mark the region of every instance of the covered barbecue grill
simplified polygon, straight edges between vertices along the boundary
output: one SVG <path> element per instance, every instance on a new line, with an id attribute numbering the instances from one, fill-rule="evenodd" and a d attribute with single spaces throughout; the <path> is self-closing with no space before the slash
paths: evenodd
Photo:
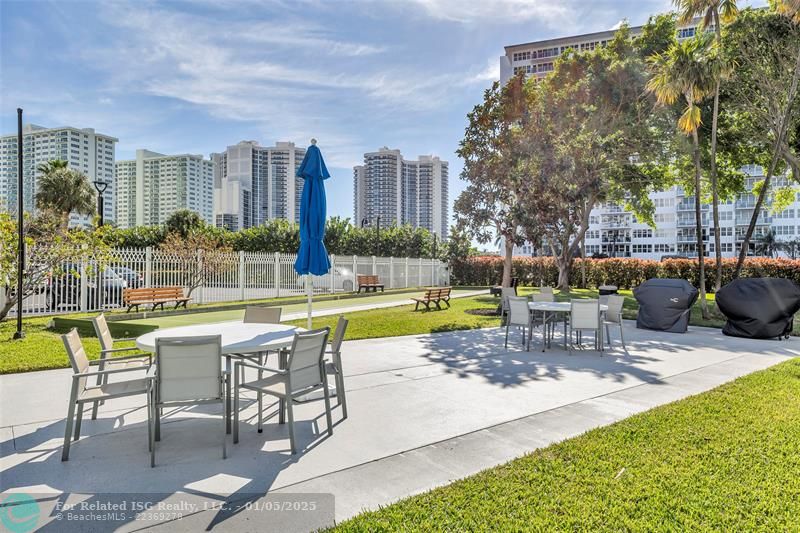
<path id="1" fill-rule="evenodd" d="M 698 290 L 687 281 L 680 279 L 649 279 L 634 289 L 634 295 L 639 305 L 637 320 L 637 328 L 682 333 L 687 331 L 691 307 L 698 298 Z"/>
<path id="2" fill-rule="evenodd" d="M 791 280 L 783 278 L 740 278 L 722 287 L 715 297 L 719 308 L 727 318 L 727 322 L 723 329 L 723 333 L 732 336 L 763 339 L 781 337 L 789 334 L 792 330 L 794 314 L 800 309 L 800 288 Z"/>

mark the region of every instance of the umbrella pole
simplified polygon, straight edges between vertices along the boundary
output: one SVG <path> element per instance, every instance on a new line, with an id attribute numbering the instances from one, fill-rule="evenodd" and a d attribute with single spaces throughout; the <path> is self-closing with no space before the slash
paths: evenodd
<path id="1" fill-rule="evenodd" d="M 313 285 L 312 274 L 307 274 L 306 282 L 307 294 L 307 329 L 311 330 L 312 326 L 312 305 Z"/>

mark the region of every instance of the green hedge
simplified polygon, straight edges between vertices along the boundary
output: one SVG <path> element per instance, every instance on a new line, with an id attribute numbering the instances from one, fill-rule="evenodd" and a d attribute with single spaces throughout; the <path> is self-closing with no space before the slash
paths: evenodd
<path id="1" fill-rule="evenodd" d="M 589 287 L 610 284 L 627 289 L 635 287 L 650 278 L 675 278 L 686 279 L 699 287 L 698 261 L 689 259 L 671 259 L 662 261 L 628 258 L 609 258 L 605 259 L 586 259 L 586 282 Z M 451 282 L 455 285 L 498 285 L 502 278 L 503 258 L 495 256 L 479 256 L 453 262 L 451 266 Z M 512 267 L 512 274 L 523 285 L 557 285 L 558 271 L 554 257 L 514 257 Z M 783 277 L 800 283 L 800 260 L 761 258 L 750 258 L 745 263 L 741 277 Z M 723 259 L 723 285 L 732 280 L 736 259 Z M 579 286 L 581 279 L 581 259 L 575 259 L 569 282 L 573 286 Z M 714 259 L 706 259 L 706 289 L 713 289 L 714 269 Z"/>

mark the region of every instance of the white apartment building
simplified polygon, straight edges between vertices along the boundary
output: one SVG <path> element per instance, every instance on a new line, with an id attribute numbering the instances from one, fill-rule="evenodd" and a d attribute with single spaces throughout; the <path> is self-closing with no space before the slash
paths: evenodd
<path id="1" fill-rule="evenodd" d="M 297 146 L 291 142 L 278 142 L 273 147 L 263 147 L 254 141 L 244 141 L 229 147 L 223 152 L 211 154 L 214 165 L 214 222 L 217 226 L 235 230 L 261 225 L 266 221 L 279 218 L 299 222 L 300 206 L 303 184 L 302 178 L 296 177 L 296 171 L 304 158 L 306 149 Z"/>
<path id="2" fill-rule="evenodd" d="M 104 195 L 104 217 L 106 221 L 115 220 L 114 183 L 114 167 L 116 138 L 95 132 L 92 128 L 81 129 L 69 126 L 48 128 L 31 124 L 23 125 L 23 203 L 25 211 L 33 212 L 35 208 L 35 196 L 39 173 L 36 169 L 39 164 L 55 159 L 67 161 L 68 167 L 84 173 L 90 182 L 101 181 L 109 183 Z M 0 209 L 16 213 L 17 207 L 17 133 L 1 136 L 0 141 Z M 92 221 L 88 216 L 73 214 L 70 221 L 71 225 L 87 225 Z"/>
<path id="3" fill-rule="evenodd" d="M 354 223 L 359 224 L 374 224 L 379 216 L 382 225 L 406 224 L 427 229 L 447 239 L 449 216 L 449 200 L 448 163 L 435 156 L 419 156 L 418 160 L 405 160 L 399 150 L 384 147 L 377 151 L 364 154 L 364 164 L 354 166 Z"/>
<path id="4" fill-rule="evenodd" d="M 212 161 L 204 159 L 202 155 L 185 154 L 175 155 L 166 155 L 139 148 L 136 152 L 136 159 L 117 161 L 115 166 L 117 225 L 122 228 L 146 225 L 163 225 L 171 214 L 180 209 L 187 209 L 197 212 L 207 223 L 213 223 L 213 191 L 214 171 Z"/>
<path id="5" fill-rule="evenodd" d="M 500 57 L 500 80 L 503 85 L 515 75 L 520 72 L 525 72 L 527 77 L 542 78 L 554 69 L 554 62 L 556 58 L 569 49 L 577 51 L 587 51 L 604 46 L 613 38 L 616 30 L 603 31 L 580 35 L 563 37 L 513 45 L 505 46 L 505 54 Z M 679 40 L 693 37 L 697 32 L 700 19 L 696 18 L 690 24 L 678 26 L 677 35 Z M 641 34 L 643 26 L 630 26 L 630 34 L 634 36 Z M 711 25 L 704 31 L 713 31 L 715 26 Z"/>
<path id="6" fill-rule="evenodd" d="M 657 260 L 667 256 L 697 257 L 694 196 L 687 196 L 681 187 L 674 187 L 666 191 L 652 193 L 650 197 L 655 205 L 654 228 L 636 218 L 634 214 L 613 203 L 602 204 L 595 207 L 590 214 L 589 226 L 585 240 L 587 258 L 599 253 L 611 257 L 630 257 Z M 721 202 L 719 212 L 722 257 L 736 257 L 755 206 L 756 196 L 751 192 L 754 184 L 764 179 L 763 168 L 756 165 L 748 165 L 742 169 L 747 175 L 745 182 L 746 192 L 738 195 L 736 199 Z M 763 207 L 749 249 L 749 254 L 755 254 L 758 239 L 772 229 L 779 241 L 790 241 L 800 238 L 800 193 L 796 193 L 794 202 L 790 206 L 778 213 L 772 213 L 769 202 Z M 712 214 L 710 205 L 702 204 L 704 254 L 711 257 L 715 252 Z M 514 255 L 548 255 L 550 250 L 542 250 L 528 243 L 514 248 Z M 776 188 L 788 186 L 788 179 L 784 176 L 774 177 L 772 187 Z"/>

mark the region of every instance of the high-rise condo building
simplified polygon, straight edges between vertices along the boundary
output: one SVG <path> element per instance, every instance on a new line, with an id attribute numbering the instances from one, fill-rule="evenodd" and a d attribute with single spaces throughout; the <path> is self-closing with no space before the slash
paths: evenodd
<path id="1" fill-rule="evenodd" d="M 303 180 L 296 177 L 296 171 L 305 156 L 305 148 L 297 147 L 293 142 L 278 142 L 273 147 L 263 147 L 254 141 L 243 141 L 230 147 L 221 153 L 215 153 L 211 156 L 214 163 L 214 224 L 234 230 L 257 226 L 268 220 L 281 218 L 298 223 Z"/>
<path id="2" fill-rule="evenodd" d="M 25 211 L 33 212 L 35 208 L 35 198 L 39 173 L 37 168 L 40 164 L 55 159 L 67 161 L 68 167 L 79 171 L 86 175 L 90 182 L 101 181 L 109 183 L 104 195 L 104 218 L 108 221 L 115 220 L 114 187 L 114 167 L 116 138 L 95 132 L 92 128 L 82 129 L 67 126 L 52 128 L 47 128 L 31 124 L 23 125 L 23 203 Z M 17 134 L 9 134 L 0 138 L 0 209 L 16 213 L 17 203 Z M 74 214 L 70 218 L 71 225 L 85 225 L 91 222 L 90 217 Z"/>
<path id="3" fill-rule="evenodd" d="M 658 259 L 664 256 L 697 256 L 694 198 L 680 187 L 674 187 L 666 191 L 650 193 L 655 206 L 654 229 L 638 219 L 620 205 L 609 203 L 598 205 L 591 211 L 585 242 L 587 256 L 601 254 L 613 257 L 628 257 Z M 553 60 L 568 49 L 583 51 L 606 45 L 613 37 L 614 30 L 539 41 L 505 47 L 505 55 L 500 57 L 501 71 L 501 82 L 505 83 L 514 75 L 521 71 L 529 77 L 542 78 L 553 69 Z M 722 256 L 729 257 L 737 256 L 757 198 L 752 192 L 753 185 L 763 180 L 763 168 L 757 165 L 748 165 L 741 169 L 747 175 L 744 192 L 732 200 L 721 202 L 719 212 Z M 773 229 L 778 241 L 792 241 L 800 238 L 800 192 L 790 206 L 779 213 L 771 214 L 769 205 L 763 206 L 749 250 L 750 254 L 756 252 L 758 239 Z M 704 204 L 702 208 L 703 239 L 706 256 L 716 252 L 710 204 Z M 550 251 L 539 249 L 530 243 L 514 248 L 514 255 L 548 255 Z M 698 18 L 693 23 L 678 27 L 678 40 L 693 37 L 698 30 Z M 784 175 L 773 178 L 771 187 L 786 187 L 787 179 Z M 630 28 L 633 35 L 640 34 L 642 26 Z"/>
<path id="4" fill-rule="evenodd" d="M 136 152 L 136 158 L 132 160 L 117 161 L 115 167 L 117 223 L 119 227 L 126 228 L 143 225 L 159 225 L 164 223 L 171 214 L 180 209 L 188 209 L 198 213 L 207 223 L 213 223 L 213 187 L 214 173 L 212 161 L 204 159 L 202 155 L 185 154 L 175 155 L 166 155 L 139 148 Z"/>
<path id="5" fill-rule="evenodd" d="M 447 238 L 449 205 L 448 182 L 448 163 L 435 156 L 419 156 L 419 160 L 405 160 L 399 150 L 384 147 L 377 151 L 364 154 L 364 164 L 354 166 L 354 220 L 356 224 L 375 224 L 380 216 L 381 225 L 406 224 L 427 229 L 438 234 L 442 238 Z"/>

